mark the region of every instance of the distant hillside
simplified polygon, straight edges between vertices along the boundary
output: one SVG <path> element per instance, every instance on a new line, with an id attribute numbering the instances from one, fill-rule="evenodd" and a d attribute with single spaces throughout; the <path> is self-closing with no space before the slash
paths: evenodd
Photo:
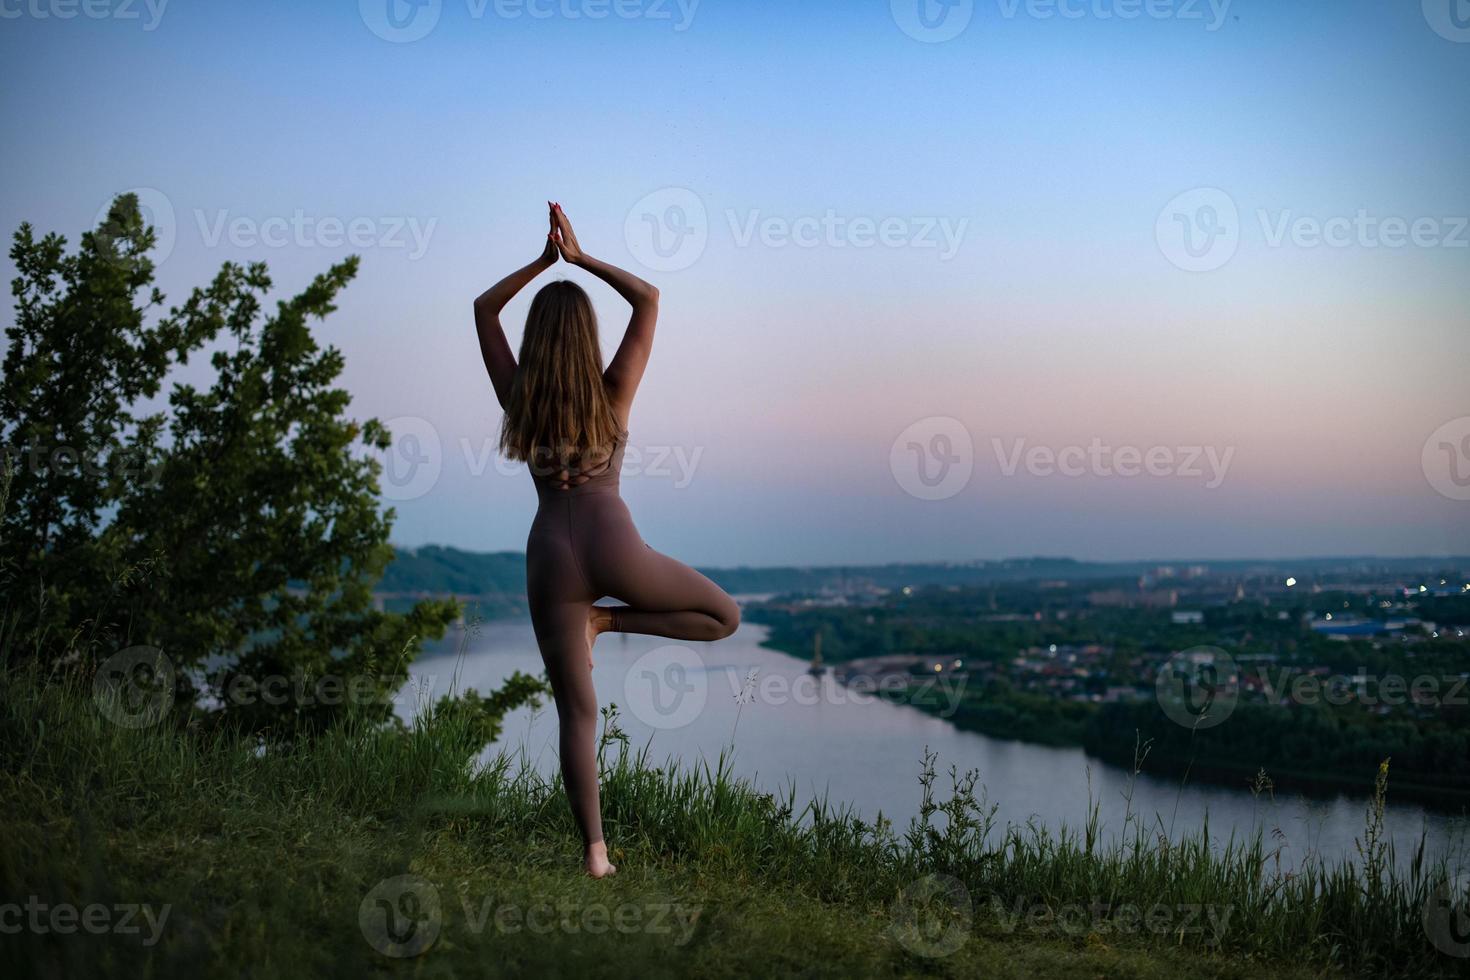
<path id="1" fill-rule="evenodd" d="M 889 590 L 906 586 L 959 586 L 1004 582 L 1067 580 L 1080 581 L 1137 577 L 1170 565 L 1182 574 L 1192 566 L 1206 566 L 1212 574 L 1245 575 L 1336 573 L 1395 573 L 1466 568 L 1470 558 L 1384 558 L 1362 557 L 1265 560 L 1084 562 L 1060 556 L 962 562 L 800 567 L 794 566 L 714 568 L 699 569 L 724 588 L 734 594 L 845 591 L 874 587 Z M 479 553 L 442 546 L 399 549 L 377 590 L 390 596 L 394 606 L 416 593 L 449 594 L 480 599 L 479 613 L 487 617 L 524 614 L 525 555 L 520 552 Z"/>
<path id="2" fill-rule="evenodd" d="M 467 614 L 489 619 L 523 616 L 528 614 L 525 597 L 525 555 L 520 552 L 479 553 L 439 546 L 426 546 L 414 549 L 398 548 L 375 592 L 385 597 L 384 606 L 390 610 L 401 611 L 412 606 L 415 595 L 426 593 L 438 595 L 450 594 L 469 600 Z"/>
<path id="3" fill-rule="evenodd" d="M 1417 573 L 1463 578 L 1470 559 L 1464 556 L 1399 558 L 1349 557 L 1258 560 L 1146 560 L 1115 562 L 1086 562 L 1064 557 L 1038 557 L 935 563 L 895 563 L 880 565 L 792 567 L 747 567 L 700 569 L 728 591 L 742 593 L 787 592 L 816 592 L 825 589 L 847 590 L 869 584 L 888 589 L 910 586 L 959 586 L 1028 581 L 1080 581 L 1135 578 L 1169 568 L 1178 576 L 1187 576 L 1193 568 L 1205 568 L 1212 575 L 1236 576 L 1293 575 L 1301 577 L 1322 574 L 1363 576 Z"/>
<path id="4" fill-rule="evenodd" d="M 890 589 L 906 586 L 949 585 L 971 585 L 992 582 L 1043 579 L 1088 579 L 1137 575 L 1154 565 L 1146 563 L 1114 564 L 1081 562 L 1068 558 L 1036 557 L 1004 560 L 939 563 L 894 563 L 882 565 L 745 567 L 700 569 L 728 591 L 740 593 L 793 592 L 817 592 L 827 589 L 846 590 L 868 585 Z"/>

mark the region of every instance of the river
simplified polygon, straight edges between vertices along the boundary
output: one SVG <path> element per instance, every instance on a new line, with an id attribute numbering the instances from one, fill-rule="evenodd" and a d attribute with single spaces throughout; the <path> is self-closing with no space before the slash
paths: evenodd
<path id="1" fill-rule="evenodd" d="M 854 692 L 827 675 L 812 677 L 803 661 L 761 646 L 765 627 L 745 623 L 732 637 L 715 644 L 678 644 L 658 638 L 613 633 L 598 642 L 594 678 L 600 704 L 618 703 L 621 724 L 636 748 L 648 743 L 655 763 L 671 757 L 690 763 L 732 752 L 733 769 L 768 793 L 794 786 L 800 803 L 817 796 L 848 804 L 869 821 L 880 811 L 902 830 L 920 806 L 918 774 L 925 749 L 938 753 L 939 789 L 948 788 L 947 768 L 977 769 L 1000 825 L 1038 820 L 1051 828 L 1081 826 L 1087 818 L 1090 798 L 1100 804 L 1104 833 L 1117 833 L 1130 811 L 1175 837 L 1198 829 L 1208 816 L 1211 835 L 1219 841 L 1265 829 L 1268 842 L 1282 843 L 1281 866 L 1290 870 L 1312 854 L 1328 859 L 1356 858 L 1355 838 L 1362 836 L 1367 800 L 1345 796 L 1327 798 L 1278 793 L 1274 800 L 1227 787 L 1132 774 L 1081 751 L 998 739 L 957 729 L 947 721 L 913 707 Z M 537 675 L 543 670 L 529 621 L 490 621 L 465 632 L 454 628 L 414 663 L 399 711 L 409 718 L 415 709 L 414 689 L 436 697 L 454 687 L 490 692 L 515 670 Z M 1453 867 L 1465 868 L 1467 820 L 1391 799 L 1385 822 L 1402 865 L 1424 833 L 1430 855 L 1448 857 Z M 549 775 L 558 764 L 555 710 L 549 703 L 540 710 L 521 709 L 508 716 L 502 737 L 486 754 L 520 753 Z"/>

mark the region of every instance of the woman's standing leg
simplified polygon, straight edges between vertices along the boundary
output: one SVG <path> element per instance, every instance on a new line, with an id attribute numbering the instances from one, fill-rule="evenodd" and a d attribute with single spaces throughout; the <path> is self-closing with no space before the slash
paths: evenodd
<path id="1" fill-rule="evenodd" d="M 598 704 L 590 669 L 587 629 L 592 602 L 566 542 L 553 535 L 549 541 L 534 532 L 528 546 L 527 581 L 530 610 L 537 641 L 553 692 L 559 727 L 559 750 L 563 781 L 573 815 L 584 840 L 586 870 L 598 877 L 616 870 L 608 863 L 600 815 L 600 796 L 596 755 Z"/>

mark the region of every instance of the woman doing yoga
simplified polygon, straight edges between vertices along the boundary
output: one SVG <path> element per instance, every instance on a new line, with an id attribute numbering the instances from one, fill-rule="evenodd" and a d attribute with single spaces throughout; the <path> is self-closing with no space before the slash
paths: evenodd
<path id="1" fill-rule="evenodd" d="M 509 458 L 528 463 L 540 503 L 527 542 L 527 590 L 535 635 L 552 685 L 559 721 L 561 767 L 566 791 L 584 842 L 584 869 L 596 878 L 612 873 L 601 825 L 595 742 L 598 708 L 591 676 L 593 643 L 601 632 L 637 633 L 688 640 L 716 640 L 730 635 L 739 623 L 739 607 L 717 585 L 693 569 L 653 550 L 643 542 L 619 493 L 619 477 L 633 399 L 649 358 L 658 310 L 658 290 L 641 278 L 584 254 L 560 205 L 549 202 L 550 229 L 541 257 L 497 282 L 474 301 L 475 322 L 485 366 L 504 413 L 499 449 Z M 570 281 L 549 282 L 532 300 L 517 361 L 504 334 L 499 315 L 511 298 L 560 258 L 604 280 L 630 304 L 633 314 L 615 355 L 604 371 L 593 309 L 584 289 Z M 594 605 L 605 596 L 627 604 L 615 607 Z"/>

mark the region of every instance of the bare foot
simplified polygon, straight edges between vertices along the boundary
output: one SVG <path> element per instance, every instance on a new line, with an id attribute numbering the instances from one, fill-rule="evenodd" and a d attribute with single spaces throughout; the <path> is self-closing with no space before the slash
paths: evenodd
<path id="1" fill-rule="evenodd" d="M 612 613 L 608 608 L 594 605 L 589 612 L 586 633 L 589 671 L 593 666 L 592 651 L 596 638 L 603 632 L 610 630 L 612 625 Z"/>
<path id="2" fill-rule="evenodd" d="M 586 846 L 584 861 L 584 869 L 589 876 L 599 879 L 616 873 L 616 866 L 610 863 L 608 859 L 605 841 L 599 841 Z"/>

